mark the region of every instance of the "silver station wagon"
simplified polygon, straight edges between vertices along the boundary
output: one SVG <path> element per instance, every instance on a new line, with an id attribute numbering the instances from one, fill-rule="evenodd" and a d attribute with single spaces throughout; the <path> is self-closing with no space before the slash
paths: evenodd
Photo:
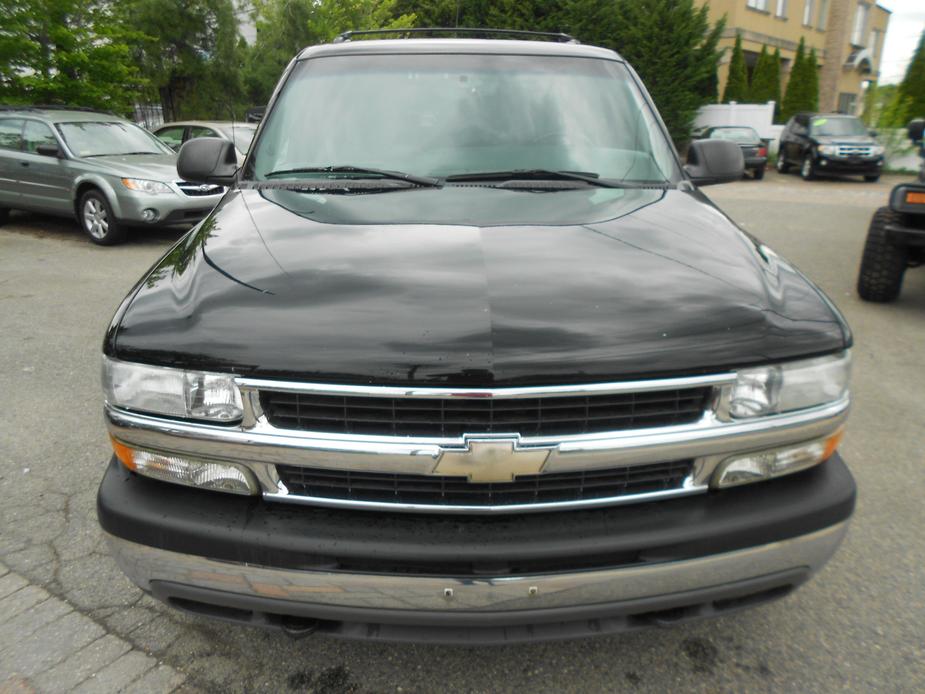
<path id="1" fill-rule="evenodd" d="M 84 109 L 53 107 L 9 107 L 0 109 L 0 223 L 6 222 L 11 208 L 76 218 L 92 242 L 102 245 L 113 245 L 123 240 L 129 227 L 136 225 L 154 226 L 195 223 L 204 218 L 220 199 L 225 189 L 218 185 L 188 183 L 179 179 L 176 167 L 177 155 L 151 133 L 124 119 L 107 113 Z"/>

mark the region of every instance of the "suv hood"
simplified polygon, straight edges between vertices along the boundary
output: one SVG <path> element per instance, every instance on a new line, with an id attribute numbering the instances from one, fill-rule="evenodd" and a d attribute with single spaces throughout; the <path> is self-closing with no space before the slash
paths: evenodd
<path id="1" fill-rule="evenodd" d="M 176 168 L 177 154 L 152 154 L 150 155 L 115 155 L 94 157 L 83 161 L 94 163 L 102 168 L 108 173 L 122 177 L 137 178 L 168 182 L 172 182 L 180 179 Z"/>
<path id="2" fill-rule="evenodd" d="M 806 277 L 742 232 L 698 191 L 585 189 L 552 193 L 449 187 L 368 195 L 314 195 L 284 191 L 231 190 L 212 214 L 165 255 L 122 304 L 108 333 L 105 351 L 116 358 L 158 364 L 202 368 L 262 377 L 349 383 L 487 385 L 576 383 L 664 375 L 701 373 L 840 350 L 850 341 L 842 319 Z"/>
<path id="3" fill-rule="evenodd" d="M 873 146 L 878 144 L 875 140 L 868 135 L 857 135 L 855 136 L 816 136 L 812 139 L 819 144 L 841 144 L 864 145 L 869 145 Z"/>

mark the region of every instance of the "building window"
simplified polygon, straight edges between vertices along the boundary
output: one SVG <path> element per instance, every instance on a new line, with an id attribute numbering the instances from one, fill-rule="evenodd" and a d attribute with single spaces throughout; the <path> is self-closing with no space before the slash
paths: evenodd
<path id="1" fill-rule="evenodd" d="M 812 26 L 813 21 L 814 9 L 814 0 L 804 0 L 803 25 L 808 26 Z"/>
<path id="2" fill-rule="evenodd" d="M 762 11 L 768 11 L 769 0 L 747 0 L 747 7 L 757 10 Z"/>
<path id="3" fill-rule="evenodd" d="M 777 0 L 776 9 L 776 16 L 782 18 L 787 18 L 788 0 Z"/>
<path id="4" fill-rule="evenodd" d="M 850 115 L 855 115 L 856 95 L 851 93 L 840 93 L 838 97 L 838 107 L 837 111 L 840 113 Z"/>
<path id="5" fill-rule="evenodd" d="M 825 30 L 827 23 L 827 19 L 829 8 L 829 0 L 820 0 L 820 6 L 817 24 L 817 29 L 821 31 Z"/>
<path id="6" fill-rule="evenodd" d="M 864 45 L 863 40 L 866 35 L 866 31 L 869 9 L 869 5 L 863 2 L 859 2 L 855 16 L 854 26 L 852 34 L 851 43 L 856 46 L 863 47 Z"/>
<path id="7" fill-rule="evenodd" d="M 870 36 L 868 44 L 868 48 L 872 59 L 875 60 L 877 56 L 880 43 L 881 30 L 877 29 L 871 29 Z"/>

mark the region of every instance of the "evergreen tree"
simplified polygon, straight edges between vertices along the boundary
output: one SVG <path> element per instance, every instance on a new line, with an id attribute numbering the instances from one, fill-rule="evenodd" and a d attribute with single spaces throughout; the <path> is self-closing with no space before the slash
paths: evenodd
<path id="1" fill-rule="evenodd" d="M 741 35 L 737 34 L 729 67 L 728 77 L 723 96 L 723 103 L 735 102 L 744 103 L 749 101 L 749 85 L 746 65 L 742 48 Z"/>
<path id="2" fill-rule="evenodd" d="M 749 91 L 749 101 L 752 103 L 765 103 L 774 99 L 773 68 L 773 57 L 767 53 L 767 46 L 763 46 L 756 63 L 752 75 Z"/>
<path id="3" fill-rule="evenodd" d="M 806 74 L 805 78 L 808 86 L 809 102 L 810 105 L 808 110 L 817 111 L 819 107 L 819 68 L 815 48 L 813 47 L 810 52 L 807 62 L 804 68 Z"/>
<path id="4" fill-rule="evenodd" d="M 676 144 L 680 146 L 689 141 L 693 120 L 699 107 L 715 100 L 715 75 L 722 52 L 716 47 L 725 24 L 724 17 L 712 25 L 709 16 L 709 5 L 691 0 L 569 0 L 563 4 L 564 13 L 561 27 L 583 42 L 614 49 L 633 65 L 650 93 Z"/>
<path id="5" fill-rule="evenodd" d="M 815 55 L 814 50 L 810 55 L 806 54 L 804 38 L 801 38 L 783 100 L 781 112 L 781 119 L 785 121 L 795 114 L 802 111 L 815 111 L 818 106 L 818 73 L 815 61 Z"/>
<path id="6" fill-rule="evenodd" d="M 772 67 L 773 79 L 769 77 L 769 81 L 773 83 L 773 94 L 772 98 L 775 102 L 774 119 L 775 124 L 781 122 L 782 97 L 781 86 L 781 59 L 780 48 L 777 47 L 771 59 Z"/>
<path id="7" fill-rule="evenodd" d="M 916 50 L 907 68 L 904 78 L 899 87 L 900 97 L 908 109 L 905 114 L 905 120 L 925 117 L 925 31 L 921 36 Z"/>

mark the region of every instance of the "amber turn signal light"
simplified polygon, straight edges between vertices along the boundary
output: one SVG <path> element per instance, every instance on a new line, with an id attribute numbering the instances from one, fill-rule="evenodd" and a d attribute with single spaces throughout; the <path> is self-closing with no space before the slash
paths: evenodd
<path id="1" fill-rule="evenodd" d="M 925 192 L 916 192 L 908 191 L 906 194 L 906 203 L 911 204 L 925 204 Z"/>

